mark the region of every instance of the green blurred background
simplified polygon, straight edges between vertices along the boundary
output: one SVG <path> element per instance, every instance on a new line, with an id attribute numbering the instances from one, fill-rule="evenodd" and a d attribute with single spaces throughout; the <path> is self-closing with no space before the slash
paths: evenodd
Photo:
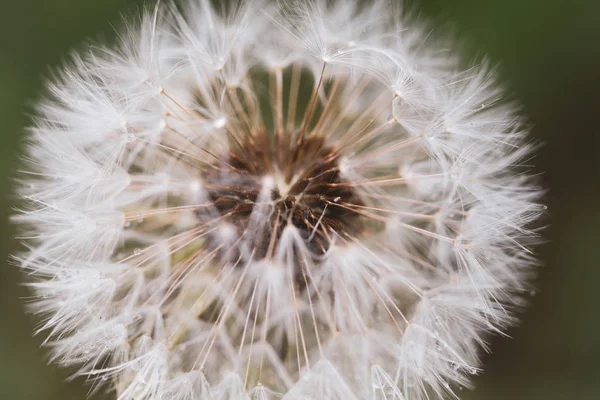
<path id="1" fill-rule="evenodd" d="M 453 26 L 467 42 L 467 58 L 488 54 L 500 67 L 500 72 L 520 101 L 534 126 L 533 135 L 545 143 L 534 161 L 549 192 L 547 202 L 551 216 L 545 235 L 549 242 L 538 250 L 544 264 L 537 285 L 541 290 L 535 296 L 521 326 L 510 331 L 512 339 L 496 338 L 493 344 L 493 354 L 486 357 L 486 372 L 475 379 L 476 390 L 462 395 L 466 400 L 525 399 L 563 400 L 600 399 L 600 138 L 600 0 L 416 0 L 409 3 L 418 7 L 423 15 L 446 27 Z M 114 37 L 112 26 L 119 25 L 120 14 L 134 12 L 145 2 L 138 0 L 3 0 L 0 10 L 0 144 L 0 260 L 6 260 L 16 246 L 8 217 L 14 204 L 11 178 L 17 166 L 23 129 L 29 124 L 28 113 L 42 86 L 42 76 L 49 66 L 58 65 L 69 50 L 89 37 Z M 36 320 L 23 312 L 23 298 L 28 294 L 19 284 L 19 271 L 3 262 L 0 266 L 0 400 L 82 400 L 89 390 L 82 381 L 66 382 L 69 373 L 46 363 L 45 352 L 39 348 L 42 338 L 30 335 Z"/>

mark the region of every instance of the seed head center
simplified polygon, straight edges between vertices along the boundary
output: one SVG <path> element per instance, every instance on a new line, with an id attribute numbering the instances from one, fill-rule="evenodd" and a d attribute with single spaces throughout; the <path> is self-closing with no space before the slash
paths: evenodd
<path id="1" fill-rule="evenodd" d="M 238 235 L 244 235 L 250 245 L 254 258 L 273 258 L 286 227 L 295 227 L 306 248 L 316 257 L 326 253 L 335 237 L 341 235 L 357 235 L 361 229 L 360 215 L 351 208 L 363 204 L 354 187 L 344 180 L 340 171 L 341 157 L 335 148 L 328 146 L 324 137 L 311 135 L 297 140 L 291 135 L 277 137 L 260 132 L 243 141 L 236 141 L 236 146 L 231 147 L 226 161 L 227 167 L 207 170 L 203 179 L 208 185 L 208 193 L 222 218 L 235 227 Z"/>

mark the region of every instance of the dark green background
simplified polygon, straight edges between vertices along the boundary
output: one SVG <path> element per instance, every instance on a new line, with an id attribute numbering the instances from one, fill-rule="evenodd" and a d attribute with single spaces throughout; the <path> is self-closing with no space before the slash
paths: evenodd
<path id="1" fill-rule="evenodd" d="M 486 372 L 476 379 L 477 390 L 464 394 L 464 399 L 545 399 L 600 399 L 600 262 L 600 127 L 600 0 L 434 0 L 418 2 L 422 15 L 433 19 L 446 27 L 453 26 L 468 43 L 466 57 L 489 54 L 493 61 L 500 64 L 500 72 L 522 103 L 534 126 L 533 135 L 546 143 L 534 161 L 549 192 L 547 202 L 551 216 L 545 235 L 549 242 L 538 250 L 545 264 L 537 285 L 541 290 L 535 297 L 521 327 L 510 330 L 512 340 L 497 338 L 493 345 L 494 354 L 486 357 Z M 118 25 L 120 13 L 133 13 L 143 0 L 3 0 L 0 10 L 0 200 L 0 260 L 6 260 L 14 248 L 13 231 L 7 220 L 13 206 L 11 177 L 16 168 L 23 129 L 28 123 L 28 114 L 40 88 L 48 65 L 59 65 L 67 51 L 89 37 L 112 36 L 111 24 Z M 65 383 L 68 372 L 46 364 L 45 352 L 38 347 L 42 338 L 31 335 L 35 320 L 23 312 L 23 298 L 28 293 L 18 285 L 20 278 L 15 268 L 1 263 L 0 268 L 0 400 L 84 400 L 88 388 L 79 381 Z"/>

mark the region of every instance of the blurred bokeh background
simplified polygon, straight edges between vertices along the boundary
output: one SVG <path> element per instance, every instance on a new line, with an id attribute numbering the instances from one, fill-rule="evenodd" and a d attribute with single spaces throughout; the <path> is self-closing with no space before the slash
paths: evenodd
<path id="1" fill-rule="evenodd" d="M 539 254 L 545 265 L 536 284 L 539 289 L 520 327 L 510 330 L 511 338 L 495 338 L 492 355 L 486 356 L 486 372 L 475 379 L 476 390 L 462 395 L 464 399 L 490 400 L 503 399 L 585 400 L 600 399 L 600 12 L 600 0 L 415 0 L 408 3 L 421 9 L 421 14 L 446 28 L 453 27 L 467 43 L 465 57 L 479 57 L 487 53 L 524 107 L 533 125 L 533 136 L 545 143 L 534 161 L 549 192 L 546 200 L 551 214 L 545 234 L 549 242 L 539 248 Z M 36 320 L 25 314 L 23 308 L 26 290 L 19 285 L 19 272 L 5 261 L 16 247 L 8 217 L 15 202 L 12 196 L 12 176 L 17 167 L 24 127 L 29 123 L 28 113 L 40 90 L 48 66 L 58 66 L 68 51 L 89 37 L 115 37 L 112 26 L 119 25 L 120 14 L 135 12 L 144 0 L 3 0 L 0 9 L 0 144 L 0 329 L 0 400 L 85 400 L 88 389 L 82 381 L 66 382 L 69 372 L 47 364 L 45 353 L 39 346 L 43 338 L 31 335 Z"/>

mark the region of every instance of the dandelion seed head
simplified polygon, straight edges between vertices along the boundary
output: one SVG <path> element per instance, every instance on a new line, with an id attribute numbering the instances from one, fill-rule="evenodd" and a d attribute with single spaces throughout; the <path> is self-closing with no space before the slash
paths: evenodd
<path id="1" fill-rule="evenodd" d="M 529 227 L 545 210 L 537 203 L 540 193 L 526 163 L 532 148 L 517 108 L 505 96 L 487 62 L 464 70 L 447 40 L 435 37 L 421 21 L 381 0 L 362 6 L 353 1 L 237 2 L 215 9 L 208 0 L 191 0 L 181 9 L 163 4 L 145 11 L 138 22 L 126 23 L 117 44 L 78 53 L 50 83 L 47 97 L 39 103 L 21 173 L 22 208 L 15 217 L 27 250 L 16 257 L 37 297 L 29 308 L 41 316 L 39 331 L 47 331 L 53 360 L 63 366 L 79 366 L 76 376 L 86 376 L 96 388 L 114 388 L 119 400 L 348 399 L 418 399 L 455 397 L 458 389 L 471 386 L 469 377 L 480 372 L 479 351 L 487 349 L 487 337 L 516 322 L 513 314 L 532 290 L 529 284 L 536 263 L 530 249 L 538 235 Z"/>

